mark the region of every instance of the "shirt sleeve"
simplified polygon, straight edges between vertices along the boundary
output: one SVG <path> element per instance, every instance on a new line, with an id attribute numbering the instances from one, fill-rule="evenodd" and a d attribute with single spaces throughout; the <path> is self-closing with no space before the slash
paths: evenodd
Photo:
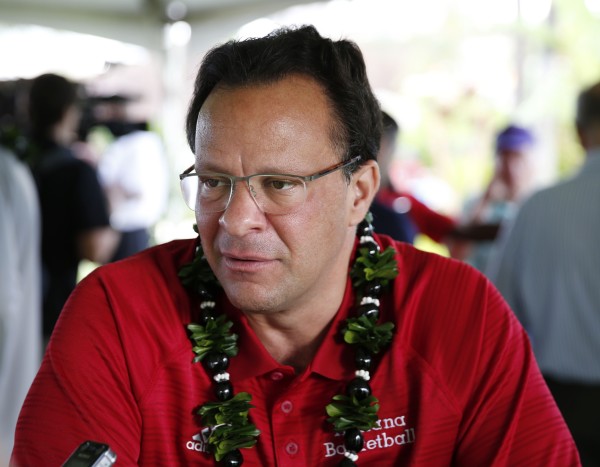
<path id="1" fill-rule="evenodd" d="M 444 239 L 454 228 L 456 223 L 453 219 L 437 212 L 431 209 L 423 203 L 418 200 L 413 196 L 406 195 L 410 201 L 411 207 L 408 213 L 420 232 L 426 235 L 436 242 L 441 243 Z"/>
<path id="2" fill-rule="evenodd" d="M 539 371 L 527 335 L 496 289 L 488 284 L 482 311 L 483 317 L 481 332 L 473 335 L 474 345 L 466 344 L 464 351 L 478 349 L 472 358 L 473 371 L 464 384 L 471 386 L 462 393 L 462 418 L 456 452 L 456 465 L 490 465 L 513 466 L 517 465 L 560 466 L 575 466 L 580 465 L 576 448 L 569 431 Z"/>
<path id="3" fill-rule="evenodd" d="M 61 465 L 82 442 L 91 440 L 108 444 L 118 455 L 119 465 L 136 465 L 139 456 L 142 422 L 136 399 L 131 388 L 130 370 L 126 360 L 119 329 L 104 289 L 97 275 L 93 273 L 80 283 L 65 306 L 50 343 L 38 374 L 32 386 L 22 409 L 17 427 L 12 461 L 15 466 Z M 82 319 L 82 310 L 94 319 Z"/>

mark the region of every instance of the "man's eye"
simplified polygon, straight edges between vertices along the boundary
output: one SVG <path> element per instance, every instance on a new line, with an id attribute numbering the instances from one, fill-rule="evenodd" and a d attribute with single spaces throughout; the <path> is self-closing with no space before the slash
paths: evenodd
<path id="1" fill-rule="evenodd" d="M 203 188 L 217 188 L 229 185 L 229 181 L 226 179 L 221 177 L 199 176 L 200 184 Z"/>
<path id="2" fill-rule="evenodd" d="M 264 180 L 263 186 L 267 189 L 277 191 L 285 191 L 292 190 L 299 187 L 303 183 L 299 180 L 290 178 L 273 178 L 271 177 Z"/>

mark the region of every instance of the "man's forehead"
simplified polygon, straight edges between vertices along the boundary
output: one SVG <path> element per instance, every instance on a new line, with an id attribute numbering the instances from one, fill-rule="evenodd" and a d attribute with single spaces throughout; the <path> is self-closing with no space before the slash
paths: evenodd
<path id="1" fill-rule="evenodd" d="M 237 85 L 231 85 L 224 83 L 218 83 L 208 95 L 199 112 L 199 116 L 209 108 L 216 105 L 220 107 L 233 100 L 233 105 L 241 99 L 247 102 L 255 99 L 270 106 L 280 104 L 282 109 L 288 109 L 303 106 L 307 108 L 317 108 L 320 104 L 328 108 L 332 105 L 324 87 L 312 77 L 300 74 L 292 74 L 276 80 L 271 80 L 263 82 L 248 83 Z"/>
<path id="2" fill-rule="evenodd" d="M 321 133 L 323 129 L 331 128 L 335 123 L 331 104 L 322 86 L 311 78 L 293 75 L 273 82 L 239 86 L 217 85 L 209 95 L 200 109 L 196 123 L 196 137 L 207 138 L 221 130 L 238 129 L 242 131 L 247 128 L 266 132 L 285 133 L 285 131 Z"/>

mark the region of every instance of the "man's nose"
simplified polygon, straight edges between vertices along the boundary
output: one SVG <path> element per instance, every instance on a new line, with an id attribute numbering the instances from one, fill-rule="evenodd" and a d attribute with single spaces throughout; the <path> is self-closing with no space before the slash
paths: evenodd
<path id="1" fill-rule="evenodd" d="M 219 219 L 219 223 L 230 235 L 237 236 L 242 236 L 248 232 L 255 229 L 260 228 L 264 225 L 265 217 L 264 213 L 259 206 L 255 198 L 251 192 L 252 188 L 251 185 L 245 182 L 239 182 L 232 186 L 232 193 L 227 206 Z"/>

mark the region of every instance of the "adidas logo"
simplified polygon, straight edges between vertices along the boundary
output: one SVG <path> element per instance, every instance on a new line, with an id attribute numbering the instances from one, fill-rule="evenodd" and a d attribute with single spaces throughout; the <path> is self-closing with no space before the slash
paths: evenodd
<path id="1" fill-rule="evenodd" d="M 191 440 L 186 443 L 186 449 L 193 451 L 202 452 L 206 452 L 208 451 L 207 447 L 207 443 L 208 437 L 210 431 L 207 427 L 200 432 L 194 435 Z"/>

